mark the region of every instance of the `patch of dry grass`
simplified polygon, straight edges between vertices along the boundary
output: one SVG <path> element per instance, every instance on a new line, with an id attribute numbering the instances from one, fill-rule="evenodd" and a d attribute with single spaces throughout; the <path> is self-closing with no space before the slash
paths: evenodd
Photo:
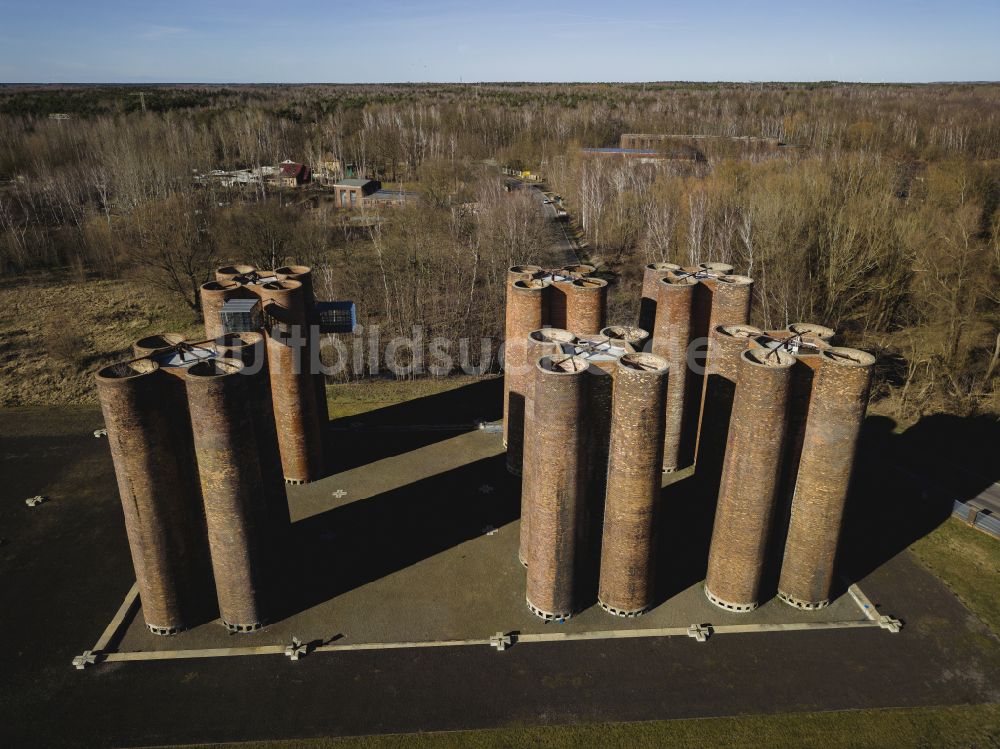
<path id="1" fill-rule="evenodd" d="M 412 747 L 435 749 L 477 747 L 500 749 L 511 747 L 565 747 L 569 749 L 584 746 L 617 747 L 669 747 L 699 749 L 706 747 L 741 747 L 754 746 L 825 749 L 833 746 L 952 747 L 996 747 L 1000 721 L 1000 705 L 982 705 L 742 716 L 633 723 L 602 723 L 559 726 L 513 727 L 477 731 L 431 732 L 418 734 L 308 739 L 201 745 L 205 749 L 339 749 L 344 746 L 371 749 L 408 749 Z"/>
<path id="2" fill-rule="evenodd" d="M 1000 542 L 983 532 L 972 528 L 958 519 L 951 517 L 931 533 L 914 543 L 910 549 L 923 566 L 947 585 L 970 611 L 978 615 L 996 634 L 1000 636 Z"/>
<path id="3" fill-rule="evenodd" d="M 327 390 L 329 416 L 333 419 L 351 416 L 400 403 L 405 401 L 437 394 L 465 386 L 478 381 L 483 378 L 469 375 L 455 375 L 450 377 L 407 380 L 367 379 L 363 381 L 328 385 Z"/>
<path id="4" fill-rule="evenodd" d="M 174 331 L 188 335 L 197 335 L 201 327 L 193 313 L 160 291 L 137 282 L 125 280 L 96 280 L 83 282 L 55 281 L 24 281 L 0 286 L 0 407 L 31 405 L 78 404 L 97 402 L 91 375 L 100 367 L 128 356 L 131 343 L 138 338 L 157 332 Z"/>

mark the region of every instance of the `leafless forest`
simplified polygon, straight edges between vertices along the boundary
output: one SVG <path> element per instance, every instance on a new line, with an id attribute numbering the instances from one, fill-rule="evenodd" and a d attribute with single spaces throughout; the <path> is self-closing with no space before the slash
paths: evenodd
<path id="1" fill-rule="evenodd" d="M 500 165 L 543 174 L 548 188 L 564 197 L 571 223 L 585 243 L 581 254 L 614 281 L 611 309 L 614 322 L 634 320 L 642 265 L 651 261 L 727 260 L 756 278 L 755 321 L 772 328 L 797 320 L 823 322 L 843 331 L 848 342 L 879 354 L 881 407 L 903 419 L 934 410 L 965 414 L 999 411 L 1000 291 L 1000 85 L 858 85 L 832 84 L 732 84 L 144 87 L 78 87 L 0 87 L 0 268 L 9 286 L 56 281 L 69 287 L 110 281 L 161 286 L 193 322 L 197 307 L 196 289 L 220 262 L 245 258 L 264 267 L 295 261 L 316 266 L 323 297 L 356 300 L 361 325 L 379 324 L 389 336 L 421 323 L 429 336 L 500 337 L 504 271 L 512 262 L 550 263 L 551 226 L 526 190 L 505 191 Z M 219 188 L 192 178 L 214 169 L 252 168 L 289 159 L 313 166 L 331 158 L 356 166 L 357 173 L 418 194 L 419 201 L 358 222 L 330 204 L 318 189 Z M 705 159 L 649 162 L 584 157 L 581 147 L 617 146 L 622 132 L 725 136 L 698 142 Z M 90 359 L 76 357 L 64 331 L 72 324 L 59 317 L 43 334 L 46 350 L 82 371 L 116 352 L 97 349 Z M 2 329 L 2 357 L 19 355 L 12 331 Z M 746 136 L 789 144 L 780 148 L 750 148 Z"/>

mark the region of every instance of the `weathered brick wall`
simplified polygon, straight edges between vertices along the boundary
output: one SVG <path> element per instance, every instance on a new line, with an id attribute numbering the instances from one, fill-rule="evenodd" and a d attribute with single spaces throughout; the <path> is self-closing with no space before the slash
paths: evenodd
<path id="1" fill-rule="evenodd" d="M 693 459 L 693 445 L 685 444 L 682 440 L 689 389 L 688 379 L 691 375 L 686 358 L 688 345 L 691 339 L 695 292 L 699 282 L 691 276 L 668 275 L 659 282 L 656 315 L 653 334 L 652 352 L 666 360 L 670 369 L 666 396 L 663 470 L 670 472 L 690 465 Z"/>
<path id="2" fill-rule="evenodd" d="M 659 281 L 669 273 L 679 271 L 681 266 L 671 263 L 651 263 L 646 265 L 644 271 L 638 321 L 638 327 L 651 332 L 655 323 Z"/>
<path id="3" fill-rule="evenodd" d="M 537 363 L 543 357 L 561 354 L 561 345 L 574 343 L 577 337 L 567 330 L 552 328 L 546 328 L 530 332 L 528 338 L 525 407 L 523 454 L 519 561 L 526 566 L 529 558 L 531 514 L 538 488 L 538 476 L 537 461 L 543 457 L 538 447 L 539 441 L 539 431 L 545 429 L 546 425 L 535 420 L 535 393 L 538 374 Z M 510 464 L 510 446 L 508 446 L 508 468 Z"/>
<path id="4" fill-rule="evenodd" d="M 567 310 L 565 328 L 579 335 L 595 335 L 605 326 L 607 313 L 607 298 L 608 282 L 602 279 L 587 277 L 574 280 L 566 289 Z"/>
<path id="5" fill-rule="evenodd" d="M 233 631 L 250 631 L 261 627 L 267 619 L 269 606 L 273 607 L 273 589 L 267 577 L 267 505 L 259 464 L 252 416 L 248 408 L 252 380 L 242 375 L 243 363 L 237 359 L 217 358 L 196 363 L 186 369 L 185 380 L 213 568 L 220 614 L 224 624 Z"/>
<path id="6" fill-rule="evenodd" d="M 203 510 L 183 382 L 161 371 L 156 363 L 148 359 L 108 366 L 96 373 L 96 381 L 118 485 L 146 625 L 156 634 L 171 634 L 202 622 L 214 613 L 215 601 Z"/>
<path id="7" fill-rule="evenodd" d="M 508 289 L 505 339 L 504 378 L 504 407 L 503 440 L 509 451 L 513 440 L 514 444 L 507 465 L 516 475 L 521 469 L 521 458 L 524 416 L 524 395 L 530 370 L 526 365 L 527 336 L 530 332 L 543 327 L 545 301 L 549 281 L 533 280 L 516 280 L 510 283 Z"/>
<path id="8" fill-rule="evenodd" d="M 803 608 L 817 608 L 828 604 L 833 579 L 834 567 L 846 500 L 853 471 L 858 437 L 866 410 L 874 361 L 873 355 L 853 349 L 834 347 L 822 352 L 820 365 L 815 375 L 795 487 L 779 584 L 779 595 L 788 603 Z"/>
<path id="9" fill-rule="evenodd" d="M 543 358 L 539 363 L 535 387 L 534 420 L 546 427 L 536 430 L 538 458 L 534 466 L 537 482 L 530 519 L 530 543 L 527 573 L 526 600 L 532 611 L 543 617 L 565 618 L 579 611 L 578 576 L 584 550 L 580 530 L 583 526 L 586 507 L 587 434 L 585 426 L 588 384 L 587 364 L 578 358 L 562 355 Z"/>
<path id="10" fill-rule="evenodd" d="M 782 351 L 757 347 L 743 351 L 739 356 L 736 386 L 708 562 L 705 591 L 710 601 L 729 610 L 748 611 L 757 606 L 776 499 L 787 424 L 786 417 L 794 357 Z"/>
<path id="11" fill-rule="evenodd" d="M 256 287 L 261 297 L 268 326 L 267 347 L 273 403 L 284 476 L 287 481 L 298 483 L 309 482 L 322 477 L 324 470 L 322 427 L 317 409 L 315 381 L 308 371 L 308 351 L 302 350 L 296 368 L 296 350 L 281 338 L 297 327 L 300 334 L 304 333 L 306 321 L 305 301 L 301 283 L 289 280 L 270 282 Z"/>
<path id="12" fill-rule="evenodd" d="M 607 482 L 601 553 L 598 599 L 602 607 L 616 615 L 635 616 L 647 610 L 654 603 L 655 537 L 662 471 L 663 436 L 668 373 L 667 360 L 649 353 L 625 354 L 617 363 L 614 383 Z"/>

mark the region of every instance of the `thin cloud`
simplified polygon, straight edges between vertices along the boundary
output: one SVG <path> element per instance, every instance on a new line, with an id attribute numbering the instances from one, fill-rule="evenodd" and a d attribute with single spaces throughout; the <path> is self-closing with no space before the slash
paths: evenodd
<path id="1" fill-rule="evenodd" d="M 138 35 L 138 38 L 145 40 L 156 40 L 174 36 L 181 34 L 189 33 L 190 29 L 182 27 L 165 25 L 154 25 L 147 25 Z"/>

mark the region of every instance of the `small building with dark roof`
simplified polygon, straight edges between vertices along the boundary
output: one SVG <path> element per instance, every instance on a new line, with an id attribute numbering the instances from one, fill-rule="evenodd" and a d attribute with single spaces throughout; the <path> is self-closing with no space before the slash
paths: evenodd
<path id="1" fill-rule="evenodd" d="M 381 183 L 377 180 L 373 180 L 353 178 L 345 178 L 332 185 L 334 192 L 334 203 L 338 208 L 355 209 L 360 207 L 363 199 L 375 193 L 381 189 Z"/>

